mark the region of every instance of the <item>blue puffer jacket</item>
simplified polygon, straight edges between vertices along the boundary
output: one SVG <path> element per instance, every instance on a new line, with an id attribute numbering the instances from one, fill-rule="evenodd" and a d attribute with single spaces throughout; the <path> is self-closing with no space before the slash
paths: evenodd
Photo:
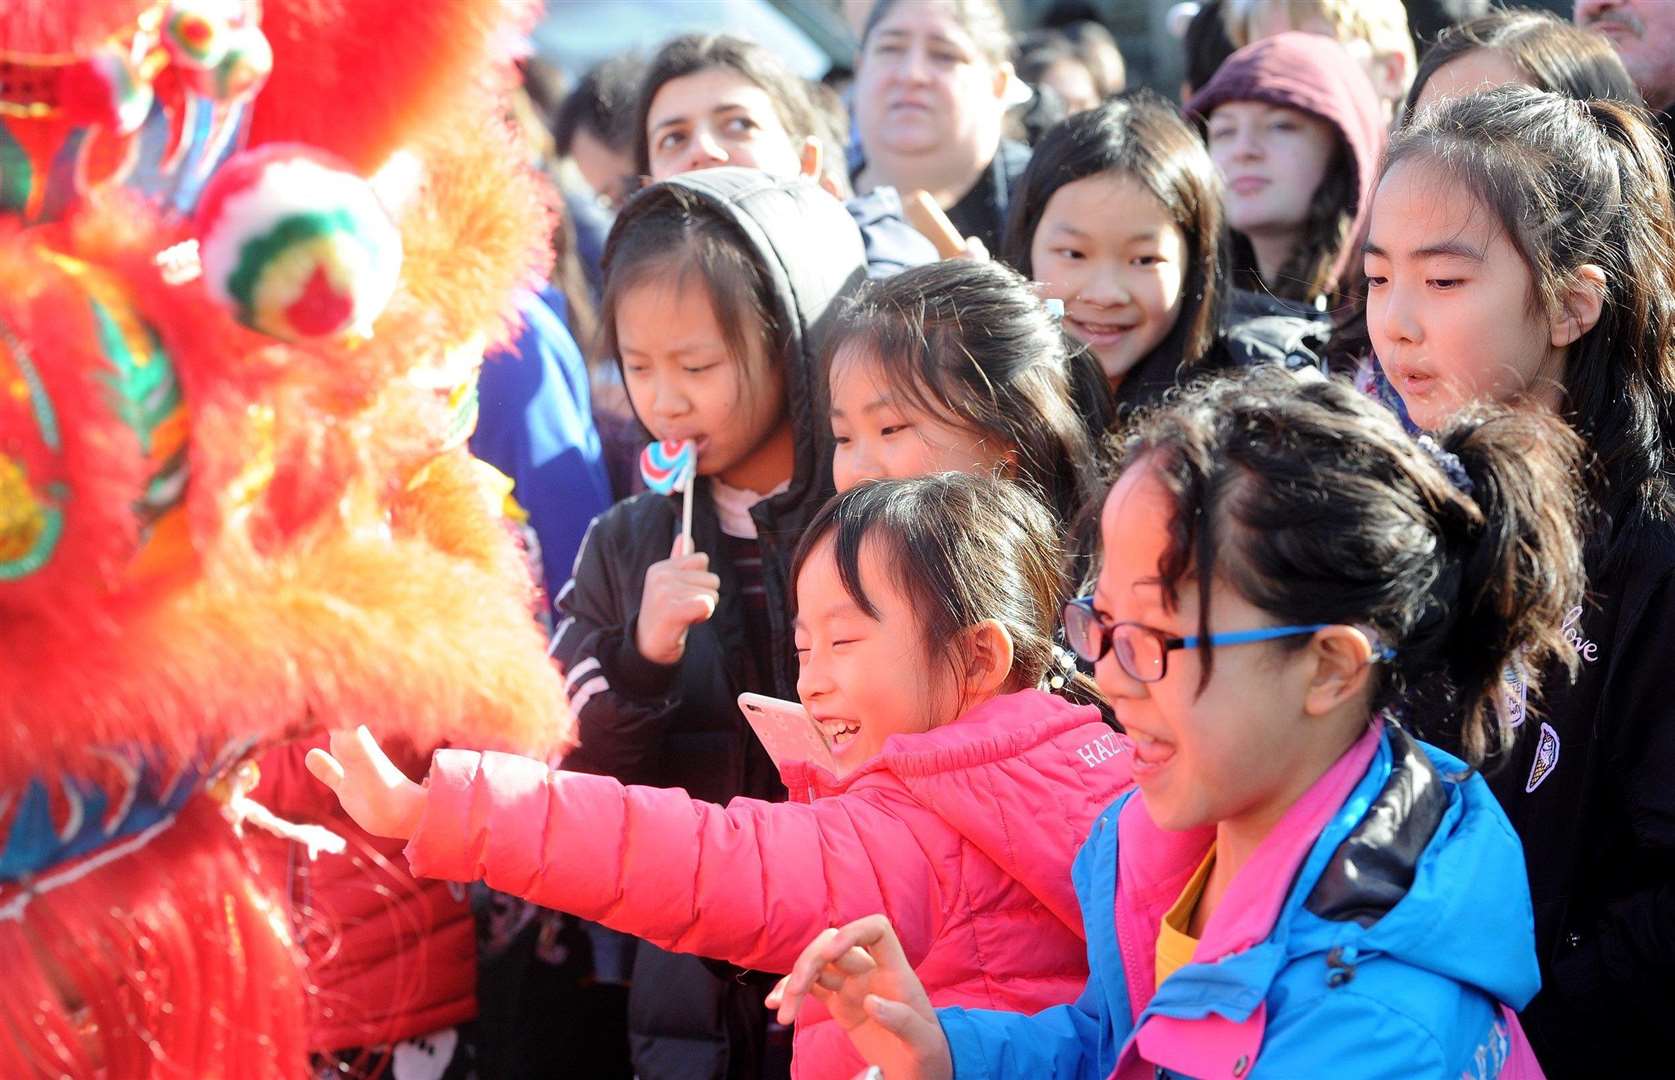
<path id="1" fill-rule="evenodd" d="M 514 483 L 513 496 L 525 510 L 538 540 L 547 598 L 555 597 L 570 575 L 583 537 L 592 518 L 611 506 L 611 492 L 602 458 L 601 442 L 592 417 L 587 369 L 581 353 L 563 320 L 567 312 L 563 296 L 546 286 L 520 296 L 518 309 L 525 323 L 514 345 L 486 356 L 478 384 L 480 408 L 477 426 L 470 438 L 471 452 L 508 476 Z"/>
<path id="2" fill-rule="evenodd" d="M 1213 841 L 1213 830 L 1168 834 L 1150 822 L 1142 799 L 1127 794 L 1101 815 L 1074 865 L 1073 876 L 1087 932 L 1091 976 L 1079 1001 L 1031 1016 L 957 1009 L 938 1011 L 954 1057 L 956 1078 L 1261 1077 L 1388 1078 L 1538 1075 L 1519 1027 L 1503 1005 L 1519 1008 L 1538 990 L 1532 913 L 1520 844 L 1480 776 L 1456 782 L 1462 763 L 1382 724 L 1359 741 L 1292 809 L 1247 863 L 1212 916 L 1191 962 L 1153 991 L 1157 925 Z"/>

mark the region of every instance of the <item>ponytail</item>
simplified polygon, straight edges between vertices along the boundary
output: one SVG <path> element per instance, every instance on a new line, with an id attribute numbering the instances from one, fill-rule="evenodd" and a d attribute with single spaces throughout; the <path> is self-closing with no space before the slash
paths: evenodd
<path id="1" fill-rule="evenodd" d="M 1168 407 L 1141 417 L 1123 453 L 1125 467 L 1145 458 L 1173 503 L 1170 546 L 1159 562 L 1160 583 L 1171 598 L 1188 577 L 1199 585 L 1199 634 L 1208 634 L 1209 582 L 1220 579 L 1281 624 L 1365 627 L 1389 653 L 1379 663 L 1370 701 L 1372 710 L 1424 698 L 1419 714 L 1451 716 L 1450 730 L 1421 733 L 1459 748 L 1472 765 L 1508 746 L 1510 722 L 1495 708 L 1502 672 L 1515 663 L 1533 675 L 1558 660 L 1575 665 L 1563 637 L 1563 614 L 1584 595 L 1578 482 L 1581 441 L 1561 420 L 1548 414 L 1483 407 L 1456 420 L 1435 443 L 1410 439 L 1390 412 L 1341 381 L 1304 381 L 1279 368 L 1265 365 L 1192 387 Z M 1214 649 L 1203 649 L 1203 681 L 1213 672 Z M 1303 648 L 1306 638 L 1276 642 L 1276 648 Z"/>
<path id="2" fill-rule="evenodd" d="M 1100 710 L 1103 718 L 1109 723 L 1114 722 L 1114 716 L 1106 699 L 1092 676 L 1079 668 L 1077 655 L 1055 643 L 1053 647 L 1053 663 L 1038 685 L 1038 689 L 1061 697 L 1073 704 L 1092 706 Z"/>
<path id="3" fill-rule="evenodd" d="M 1443 453 L 1457 459 L 1461 473 L 1446 479 L 1457 490 L 1439 496 L 1434 517 L 1444 569 L 1433 592 L 1431 626 L 1424 618 L 1394 660 L 1409 685 L 1424 685 L 1440 674 L 1453 697 L 1460 729 L 1454 734 L 1467 760 L 1476 763 L 1509 747 L 1516 718 L 1498 707 L 1505 672 L 1515 669 L 1531 691 L 1538 690 L 1542 673 L 1561 663 L 1572 676 L 1578 663 L 1563 634 L 1564 614 L 1582 598 L 1585 588 L 1580 536 L 1582 501 L 1577 477 L 1582 453 L 1580 439 L 1560 420 L 1544 413 L 1483 409 L 1458 416 L 1437 440 Z M 1462 473 L 1470 491 L 1458 490 Z"/>

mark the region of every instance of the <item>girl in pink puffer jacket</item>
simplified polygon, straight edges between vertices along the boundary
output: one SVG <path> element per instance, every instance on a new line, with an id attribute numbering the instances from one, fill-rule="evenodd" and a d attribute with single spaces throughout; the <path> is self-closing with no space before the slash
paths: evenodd
<path id="1" fill-rule="evenodd" d="M 1030 496 L 1004 480 L 947 475 L 860 485 L 829 503 L 812 522 L 793 563 L 800 698 L 825 735 L 837 772 L 794 761 L 781 769 L 793 801 L 773 804 L 739 797 L 725 807 L 693 800 L 682 791 L 623 786 L 611 778 L 558 771 L 521 756 L 438 750 L 423 788 L 400 774 L 365 730 L 333 734 L 331 754 L 315 750 L 309 766 L 369 833 L 403 838 L 414 875 L 473 881 L 681 950 L 771 972 L 787 972 L 808 938 L 870 912 L 889 915 L 935 1004 L 1028 1011 L 1074 1000 L 1086 980 L 1086 946 L 1068 869 L 1092 821 L 1130 782 L 1127 745 L 1088 708 L 1034 689 L 1049 680 L 1083 684 L 1057 661 L 1050 635 L 1064 590 L 1049 518 Z M 863 1064 L 823 1008 L 810 1000 L 797 1019 L 794 1072 L 800 1079 L 852 1076 Z"/>

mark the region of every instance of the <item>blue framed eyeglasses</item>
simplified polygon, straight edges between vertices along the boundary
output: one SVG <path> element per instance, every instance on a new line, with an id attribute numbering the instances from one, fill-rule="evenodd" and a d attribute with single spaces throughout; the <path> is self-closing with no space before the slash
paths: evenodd
<path id="1" fill-rule="evenodd" d="M 1113 653 L 1123 671 L 1141 683 L 1154 683 L 1166 677 L 1168 652 L 1178 649 L 1193 649 L 1209 646 L 1228 646 L 1260 642 L 1317 632 L 1332 624 L 1271 627 L 1208 635 L 1172 636 L 1163 631 L 1134 622 L 1106 623 L 1094 608 L 1091 596 L 1066 602 L 1061 614 L 1067 642 L 1078 657 L 1089 663 L 1096 663 L 1108 653 Z"/>

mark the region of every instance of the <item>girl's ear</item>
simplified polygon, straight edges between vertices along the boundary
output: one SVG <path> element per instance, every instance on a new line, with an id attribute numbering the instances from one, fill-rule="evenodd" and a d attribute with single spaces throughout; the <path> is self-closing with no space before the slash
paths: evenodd
<path id="1" fill-rule="evenodd" d="M 1326 716 L 1359 696 L 1369 681 L 1374 649 L 1366 633 L 1356 627 L 1335 625 L 1316 632 L 1308 649 L 1314 668 L 1308 683 L 1304 700 L 1304 713 L 1312 717 Z"/>
<path id="2" fill-rule="evenodd" d="M 1607 278 L 1604 270 L 1595 264 L 1582 264 L 1574 273 L 1568 286 L 1560 296 L 1559 312 L 1552 322 L 1550 343 L 1557 348 L 1568 347 L 1593 328 L 1600 318 L 1607 289 Z"/>
<path id="3" fill-rule="evenodd" d="M 816 183 L 835 198 L 843 199 L 831 177 L 825 174 L 823 167 L 824 157 L 823 144 L 817 136 L 810 135 L 805 138 L 799 157 L 800 175 Z"/>
<path id="4" fill-rule="evenodd" d="M 1014 649 L 1010 634 L 998 620 L 989 619 L 976 624 L 965 631 L 965 672 L 964 701 L 981 701 L 1001 691 L 1010 679 L 1013 665 Z"/>

